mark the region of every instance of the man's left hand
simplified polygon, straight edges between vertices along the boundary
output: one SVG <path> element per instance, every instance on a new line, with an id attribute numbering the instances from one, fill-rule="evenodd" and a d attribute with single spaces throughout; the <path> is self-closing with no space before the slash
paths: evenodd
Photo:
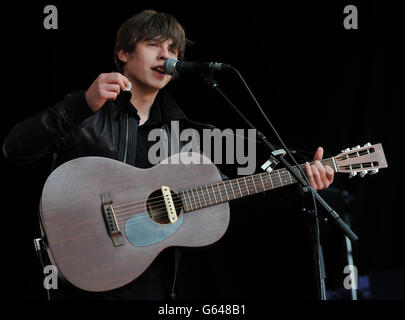
<path id="1" fill-rule="evenodd" d="M 328 188 L 330 184 L 332 184 L 334 177 L 334 170 L 328 165 L 323 165 L 320 160 L 322 160 L 324 152 L 323 148 L 319 147 L 316 152 L 314 156 L 314 164 L 310 165 L 307 161 L 305 164 L 307 176 L 310 183 L 312 187 L 316 190 L 322 190 Z"/>

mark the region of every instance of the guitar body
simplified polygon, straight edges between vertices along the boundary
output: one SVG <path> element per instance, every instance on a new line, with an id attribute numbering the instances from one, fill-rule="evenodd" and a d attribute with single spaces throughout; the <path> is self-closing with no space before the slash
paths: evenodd
<path id="1" fill-rule="evenodd" d="M 159 191 L 162 186 L 169 186 L 172 191 L 177 192 L 187 189 L 221 181 L 221 176 L 215 165 L 202 155 L 193 153 L 192 160 L 199 163 L 160 164 L 150 169 L 140 169 L 115 160 L 98 157 L 87 157 L 75 159 L 60 166 L 49 177 L 43 189 L 40 207 L 42 225 L 48 244 L 48 252 L 52 262 L 58 268 L 58 274 L 80 289 L 97 292 L 111 290 L 129 283 L 143 273 L 161 251 L 170 246 L 186 246 L 193 247 L 210 245 L 222 237 L 229 225 L 229 206 L 227 202 L 188 212 L 178 211 L 178 220 L 174 223 L 158 223 L 148 214 L 147 201 L 153 192 Z M 117 222 L 122 235 L 122 245 L 115 246 L 107 230 L 103 215 L 101 195 L 108 192 L 117 213 Z M 134 208 L 125 209 L 125 204 L 138 203 Z M 122 214 L 118 215 L 120 206 L 124 208 Z M 174 159 L 176 155 L 169 158 L 167 162 Z"/>

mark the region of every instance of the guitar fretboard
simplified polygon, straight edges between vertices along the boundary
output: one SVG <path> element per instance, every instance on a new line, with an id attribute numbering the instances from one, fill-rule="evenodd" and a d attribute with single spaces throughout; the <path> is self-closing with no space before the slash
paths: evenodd
<path id="1" fill-rule="evenodd" d="M 222 203 L 274 189 L 293 184 L 297 182 L 287 169 L 278 169 L 271 172 L 266 172 L 230 180 L 222 181 L 215 183 L 194 188 L 186 189 L 179 193 L 182 200 L 184 212 L 192 211 Z M 323 165 L 328 165 L 337 171 L 333 158 L 329 158 L 321 161 Z M 305 164 L 298 165 L 304 173 L 305 171 Z M 294 166 L 294 170 L 299 173 L 298 169 Z"/>

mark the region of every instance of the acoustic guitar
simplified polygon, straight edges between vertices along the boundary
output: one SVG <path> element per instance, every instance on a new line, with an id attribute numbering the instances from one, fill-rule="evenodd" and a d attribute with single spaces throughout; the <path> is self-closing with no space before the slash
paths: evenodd
<path id="1" fill-rule="evenodd" d="M 217 168 L 207 157 L 196 153 L 180 153 L 170 157 L 161 163 L 150 169 L 140 169 L 115 160 L 101 157 L 84 157 L 75 159 L 63 164 L 50 174 L 44 186 L 40 204 L 40 213 L 43 233 L 46 240 L 48 253 L 52 263 L 57 267 L 58 275 L 80 289 L 95 292 L 111 290 L 122 286 L 132 281 L 142 274 L 162 250 L 171 246 L 197 247 L 212 244 L 221 238 L 227 229 L 230 216 L 228 201 L 296 183 L 294 177 L 285 169 L 279 169 L 230 180 L 223 181 Z M 367 145 L 343 151 L 334 157 L 321 160 L 324 165 L 328 164 L 336 172 L 363 176 L 368 173 L 373 174 L 388 166 L 381 144 Z M 304 172 L 306 166 L 300 165 Z"/>

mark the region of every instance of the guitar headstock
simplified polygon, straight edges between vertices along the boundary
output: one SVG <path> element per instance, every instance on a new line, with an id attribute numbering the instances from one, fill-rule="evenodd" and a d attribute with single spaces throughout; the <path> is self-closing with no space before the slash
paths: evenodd
<path id="1" fill-rule="evenodd" d="M 363 177 L 368 173 L 372 174 L 376 174 L 379 170 L 379 169 L 388 167 L 387 161 L 386 161 L 383 149 L 381 144 L 376 144 L 372 145 L 368 143 L 362 147 L 358 146 L 352 148 L 348 148 L 344 150 L 339 154 L 334 157 L 336 164 L 338 172 L 349 173 L 351 177 L 355 176 L 359 173 L 360 176 Z"/>

